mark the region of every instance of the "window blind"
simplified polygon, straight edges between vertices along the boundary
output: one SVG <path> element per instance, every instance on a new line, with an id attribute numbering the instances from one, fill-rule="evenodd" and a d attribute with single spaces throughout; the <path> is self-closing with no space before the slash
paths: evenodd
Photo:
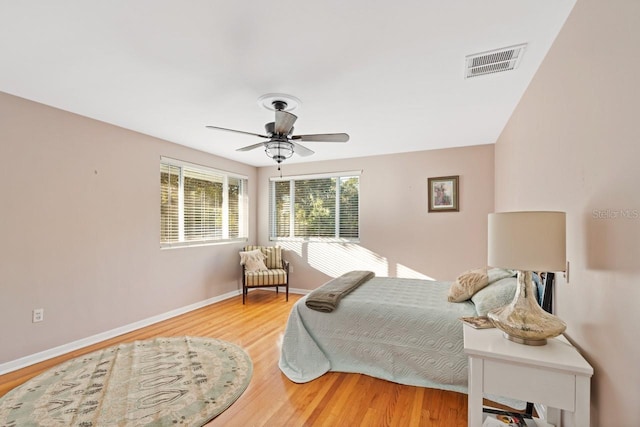
<path id="1" fill-rule="evenodd" d="M 247 206 L 247 199 L 244 195 L 246 191 L 246 180 L 235 177 L 230 177 L 228 185 L 228 226 L 227 226 L 229 234 L 228 238 L 233 239 L 247 237 L 246 228 L 246 223 L 245 219 L 248 215 Z"/>
<path id="2" fill-rule="evenodd" d="M 199 243 L 241 239 L 247 240 L 248 204 L 246 193 L 247 178 L 175 160 L 162 158 L 161 166 L 161 246 L 175 246 Z"/>
<path id="3" fill-rule="evenodd" d="M 178 241 L 180 233 L 179 230 L 179 199 L 180 167 L 162 163 L 161 166 L 161 215 L 161 242 L 165 242 Z"/>
<path id="4" fill-rule="evenodd" d="M 222 239 L 222 234 L 223 185 L 224 177 L 215 173 L 183 167 L 184 190 L 184 239 L 188 241 Z"/>
<path id="5" fill-rule="evenodd" d="M 324 175 L 319 177 L 314 176 L 285 179 L 273 179 L 270 183 L 270 239 L 290 239 L 294 238 L 315 239 L 343 239 L 354 240 L 359 238 L 359 175 L 343 175 L 330 176 Z"/>

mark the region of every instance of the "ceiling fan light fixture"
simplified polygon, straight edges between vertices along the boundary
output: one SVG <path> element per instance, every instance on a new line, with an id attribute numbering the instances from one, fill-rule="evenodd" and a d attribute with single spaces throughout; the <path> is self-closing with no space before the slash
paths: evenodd
<path id="1" fill-rule="evenodd" d="M 294 148 L 292 143 L 287 141 L 273 141 L 266 143 L 265 150 L 266 155 L 271 158 L 275 160 L 278 164 L 292 156 L 294 152 Z"/>

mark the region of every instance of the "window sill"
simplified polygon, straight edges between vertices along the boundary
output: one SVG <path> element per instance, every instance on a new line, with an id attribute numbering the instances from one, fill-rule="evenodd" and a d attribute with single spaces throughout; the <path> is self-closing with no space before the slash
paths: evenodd
<path id="1" fill-rule="evenodd" d="M 329 237 L 325 238 L 318 237 L 296 238 L 286 238 L 284 237 L 280 238 L 276 238 L 270 237 L 268 240 L 276 242 L 294 242 L 317 243 L 345 243 L 356 244 L 360 242 L 359 238 L 354 238 L 350 239 L 346 238 L 331 238 Z"/>

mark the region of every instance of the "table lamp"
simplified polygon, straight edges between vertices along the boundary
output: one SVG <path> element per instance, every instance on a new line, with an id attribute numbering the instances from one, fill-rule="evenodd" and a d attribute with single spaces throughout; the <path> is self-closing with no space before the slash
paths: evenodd
<path id="1" fill-rule="evenodd" d="M 490 311 L 488 316 L 496 327 L 502 331 L 507 339 L 521 344 L 532 345 L 545 345 L 547 339 L 560 335 L 566 328 L 566 324 L 556 316 L 543 310 L 537 300 L 537 294 L 532 278 L 532 272 L 547 272 L 564 271 L 566 264 L 566 216 L 564 212 L 531 211 L 527 212 L 507 212 L 488 214 L 488 266 L 517 270 L 517 286 L 514 298 L 510 304 Z"/>

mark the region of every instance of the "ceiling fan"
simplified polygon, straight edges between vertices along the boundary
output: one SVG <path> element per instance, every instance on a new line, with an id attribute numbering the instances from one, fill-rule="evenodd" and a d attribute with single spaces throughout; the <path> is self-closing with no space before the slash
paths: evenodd
<path id="1" fill-rule="evenodd" d="M 300 101 L 295 98 L 287 95 L 277 94 L 268 94 L 259 98 L 258 102 L 267 108 L 275 111 L 275 121 L 265 124 L 266 135 L 209 125 L 205 127 L 210 129 L 227 131 L 256 136 L 267 140 L 262 142 L 237 149 L 236 151 L 248 151 L 264 146 L 267 156 L 274 159 L 278 164 L 291 157 L 295 153 L 301 156 L 308 156 L 314 154 L 313 151 L 298 143 L 299 142 L 334 142 L 343 143 L 349 141 L 349 134 L 343 133 L 293 135 L 294 126 L 297 116 L 287 111 L 296 107 Z"/>

